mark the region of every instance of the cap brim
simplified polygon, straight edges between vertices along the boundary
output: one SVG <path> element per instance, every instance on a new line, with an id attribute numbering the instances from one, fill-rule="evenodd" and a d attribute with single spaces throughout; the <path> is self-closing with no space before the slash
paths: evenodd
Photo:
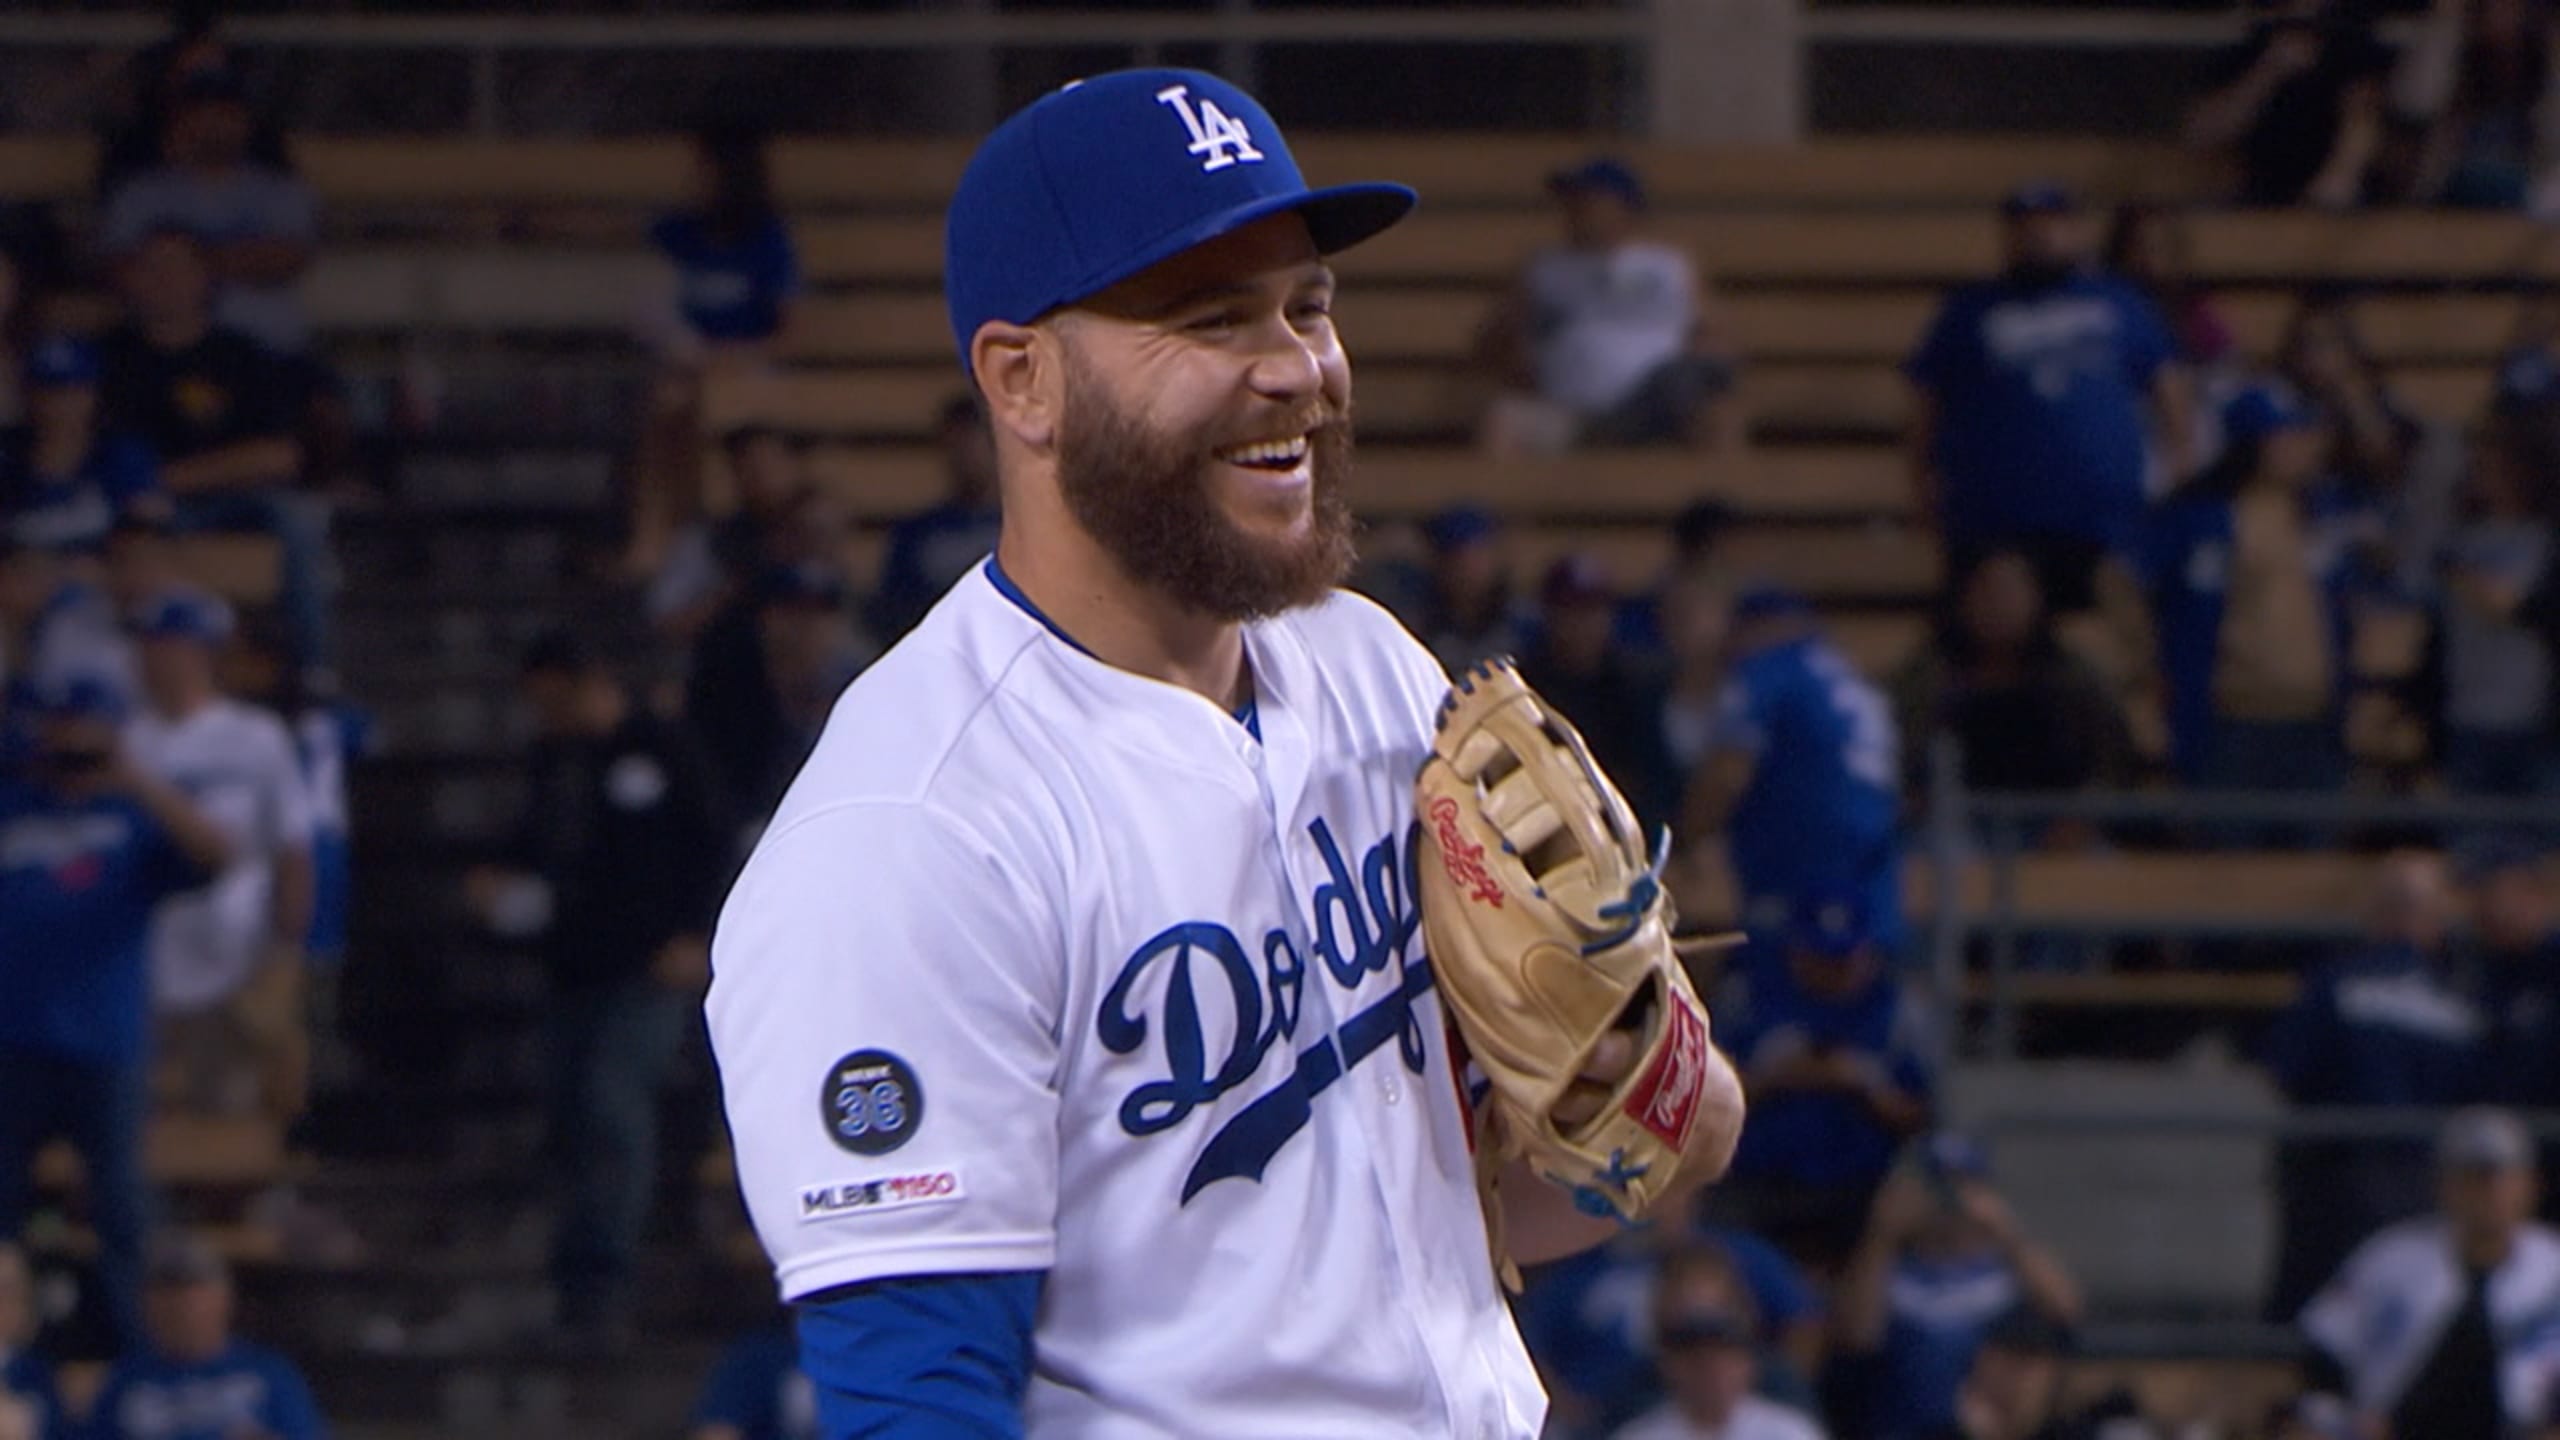
<path id="1" fill-rule="evenodd" d="M 1303 216 L 1318 254 L 1329 255 L 1354 247 L 1398 223 L 1418 205 L 1419 194 L 1408 186 L 1387 182 L 1361 182 L 1263 198 L 1206 216 L 1157 240 L 1104 273 L 1089 278 L 1065 304 L 1077 304 L 1176 255 L 1274 215 L 1293 212 Z"/>

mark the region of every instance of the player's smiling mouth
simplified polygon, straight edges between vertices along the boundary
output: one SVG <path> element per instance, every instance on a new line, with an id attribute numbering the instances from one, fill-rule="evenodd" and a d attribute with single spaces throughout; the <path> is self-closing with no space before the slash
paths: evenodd
<path id="1" fill-rule="evenodd" d="M 1285 473 L 1295 470 L 1307 459 L 1310 446 L 1308 437 L 1302 434 L 1293 437 L 1230 447 L 1214 452 L 1217 459 L 1228 464 L 1275 473 Z"/>

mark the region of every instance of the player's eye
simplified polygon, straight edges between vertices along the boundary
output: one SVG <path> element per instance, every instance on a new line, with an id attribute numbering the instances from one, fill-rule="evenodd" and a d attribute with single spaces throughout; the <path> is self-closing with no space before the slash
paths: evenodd
<path id="1" fill-rule="evenodd" d="M 1244 324 L 1244 317 L 1238 312 L 1231 310 L 1222 310 L 1202 315 L 1189 322 L 1184 328 L 1189 331 L 1207 334 L 1224 333 Z"/>
<path id="2" fill-rule="evenodd" d="M 1292 309 L 1292 319 L 1298 323 L 1305 324 L 1331 317 L 1332 302 L 1330 297 L 1314 297 L 1298 302 Z"/>

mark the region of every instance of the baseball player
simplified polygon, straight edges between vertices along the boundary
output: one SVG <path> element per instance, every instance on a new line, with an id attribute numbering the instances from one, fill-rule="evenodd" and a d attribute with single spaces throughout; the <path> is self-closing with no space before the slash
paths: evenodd
<path id="1" fill-rule="evenodd" d="M 1049 94 L 994 131 L 969 165 L 948 214 L 946 292 L 959 353 L 985 403 L 998 454 L 1003 518 L 998 546 L 847 692 L 730 894 L 716 931 L 707 1012 L 746 1201 L 797 1320 L 825 1437 L 1533 1437 L 1547 1407 L 1496 1278 L 1460 1061 L 1422 943 L 1418 872 L 1444 865 L 1493 905 L 1501 882 L 1448 816 L 1426 838 L 1413 799 L 1450 678 L 1384 610 L 1337 588 L 1353 558 L 1346 486 L 1352 392 L 1324 257 L 1387 229 L 1416 199 L 1401 185 L 1307 188 L 1269 115 L 1212 75 L 1154 69 L 1100 75 Z M 1613 1032 L 1577 1061 L 1584 1082 L 1560 1107 L 1616 1124 L 1614 1104 L 1682 1143 L 1657 1178 L 1711 1176 L 1730 1154 L 1741 1103 L 1729 1066 L 1685 1023 L 1680 1047 L 1638 1072 L 1634 1042 Z M 1561 1257 L 1612 1234 L 1607 1204 L 1512 1165 L 1499 1191 L 1504 1254 L 1521 1264 Z"/>

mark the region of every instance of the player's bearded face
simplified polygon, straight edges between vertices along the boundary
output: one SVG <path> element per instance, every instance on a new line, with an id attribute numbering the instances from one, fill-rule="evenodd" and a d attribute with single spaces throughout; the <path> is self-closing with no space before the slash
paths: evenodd
<path id="1" fill-rule="evenodd" d="M 1203 614 L 1238 621 L 1273 615 L 1321 600 L 1348 575 L 1354 561 L 1354 520 L 1344 494 L 1352 447 L 1349 416 L 1323 404 L 1284 423 L 1266 419 L 1247 432 L 1235 422 L 1177 433 L 1152 424 L 1116 398 L 1086 364 L 1070 364 L 1057 445 L 1059 478 L 1068 510 L 1130 577 Z M 1215 452 L 1248 441 L 1301 430 L 1308 435 L 1311 481 L 1302 497 L 1282 502 L 1291 513 L 1277 524 L 1240 521 L 1233 510 L 1268 510 L 1271 500 L 1239 493 L 1232 470 Z"/>

